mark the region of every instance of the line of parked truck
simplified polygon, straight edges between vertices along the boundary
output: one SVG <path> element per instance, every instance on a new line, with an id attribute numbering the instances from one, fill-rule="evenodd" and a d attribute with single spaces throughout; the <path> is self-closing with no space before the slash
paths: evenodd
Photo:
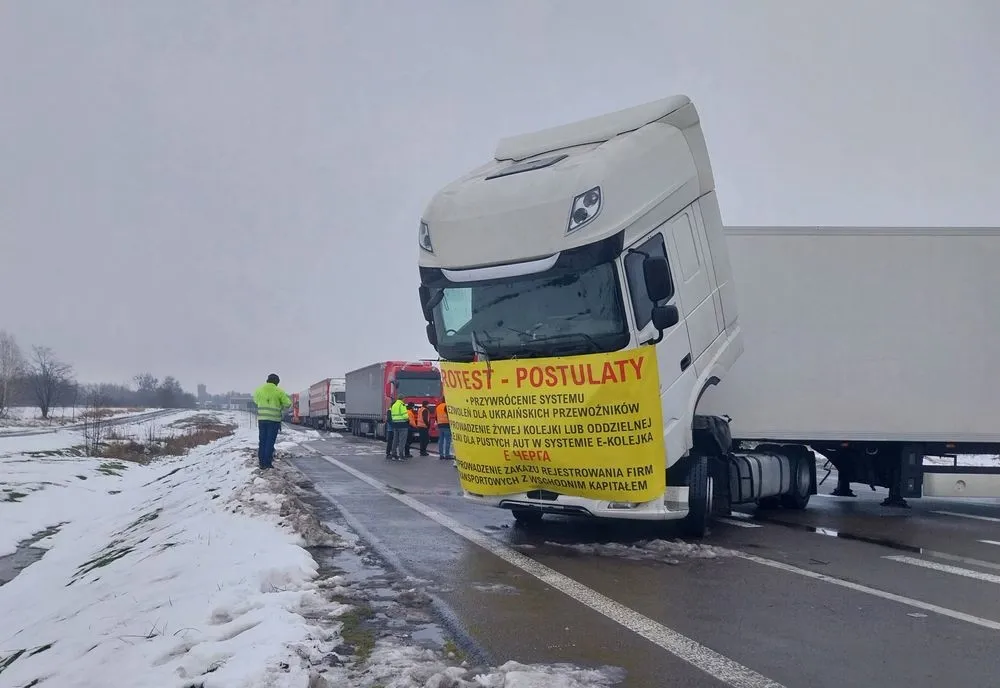
<path id="1" fill-rule="evenodd" d="M 443 400 L 440 370 L 432 362 L 381 361 L 347 372 L 345 377 L 330 377 L 322 379 L 303 391 L 291 394 L 292 404 L 285 418 L 290 423 L 327 431 L 338 431 L 381 439 L 386 438 L 386 415 L 398 392 L 408 405 L 428 405 L 433 408 Z M 438 434 L 434 414 L 430 414 L 431 418 L 429 432 L 431 439 L 436 439 Z"/>

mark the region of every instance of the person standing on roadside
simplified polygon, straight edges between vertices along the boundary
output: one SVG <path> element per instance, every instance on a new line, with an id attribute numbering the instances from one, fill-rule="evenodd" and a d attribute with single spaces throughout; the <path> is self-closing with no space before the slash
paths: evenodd
<path id="1" fill-rule="evenodd" d="M 417 434 L 417 420 L 416 411 L 417 405 L 415 403 L 408 405 L 408 421 L 407 438 L 405 444 L 405 455 L 407 458 L 411 457 L 411 445 Z"/>
<path id="2" fill-rule="evenodd" d="M 281 427 L 282 414 L 284 409 L 291 406 L 291 400 L 288 394 L 278 386 L 280 380 L 277 374 L 272 373 L 268 375 L 266 382 L 254 391 L 253 399 L 257 407 L 259 434 L 258 459 L 260 469 L 265 470 L 272 468 L 275 443 Z"/>
<path id="3" fill-rule="evenodd" d="M 403 400 L 401 395 L 397 391 L 396 399 L 390 408 L 390 413 L 393 429 L 394 447 L 389 457 L 394 460 L 403 460 L 405 457 L 409 431 L 409 416 L 407 406 Z"/>
<path id="4" fill-rule="evenodd" d="M 428 456 L 429 432 L 431 420 L 428 402 L 424 401 L 416 410 L 416 425 L 420 452 L 420 456 Z"/>
<path id="5" fill-rule="evenodd" d="M 439 459 L 450 459 L 454 458 L 451 454 L 452 450 L 450 424 L 446 402 L 442 400 L 435 408 L 436 421 L 439 435 L 438 442 L 438 447 Z"/>
<path id="6" fill-rule="evenodd" d="M 386 412 L 385 423 L 386 421 L 386 447 L 385 452 L 386 459 L 392 458 L 391 457 L 394 441 L 394 435 L 392 415 L 392 410 L 391 405 Z"/>

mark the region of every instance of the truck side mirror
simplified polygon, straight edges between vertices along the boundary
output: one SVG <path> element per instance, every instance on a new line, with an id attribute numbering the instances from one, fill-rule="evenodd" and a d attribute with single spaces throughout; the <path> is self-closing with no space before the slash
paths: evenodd
<path id="1" fill-rule="evenodd" d="M 672 296 L 674 290 L 667 259 L 660 256 L 647 256 L 643 261 L 643 273 L 646 290 L 650 300 L 654 303 Z"/>
<path id="2" fill-rule="evenodd" d="M 676 325 L 680 320 L 678 308 L 674 305 L 658 306 L 653 307 L 651 313 L 651 321 L 658 332 L 658 336 L 650 342 L 657 345 L 663 338 L 664 331 Z"/>
<path id="3" fill-rule="evenodd" d="M 433 322 L 428 322 L 426 326 L 426 336 L 429 343 L 437 350 L 438 340 L 435 326 Z"/>
<path id="4" fill-rule="evenodd" d="M 674 305 L 667 305 L 665 306 L 654 306 L 651 314 L 651 318 L 655 328 L 660 331 L 666 330 L 677 324 L 680 321 L 678 308 Z"/>
<path id="5" fill-rule="evenodd" d="M 428 304 L 430 300 L 430 289 L 425 285 L 420 285 L 418 290 L 422 311 L 426 321 L 430 322 L 432 318 L 430 314 L 431 309 L 428 308 Z"/>

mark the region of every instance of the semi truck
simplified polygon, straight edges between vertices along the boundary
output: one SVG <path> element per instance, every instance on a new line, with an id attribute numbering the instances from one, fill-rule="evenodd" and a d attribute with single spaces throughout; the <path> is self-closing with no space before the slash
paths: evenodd
<path id="1" fill-rule="evenodd" d="M 289 394 L 291 404 L 290 408 L 285 411 L 283 418 L 285 421 L 294 424 L 300 424 L 301 420 L 299 416 L 299 392 Z"/>
<path id="2" fill-rule="evenodd" d="M 491 160 L 444 187 L 430 201 L 418 225 L 420 295 L 428 340 L 444 361 L 546 357 L 565 358 L 655 345 L 666 469 L 665 492 L 649 502 L 611 502 L 543 489 L 488 496 L 465 489 L 466 498 L 511 511 L 518 522 L 535 522 L 548 513 L 622 519 L 679 520 L 691 536 L 703 536 L 713 515 L 728 514 L 737 503 L 804 510 L 817 490 L 817 450 L 838 468 L 840 494 L 850 494 L 850 481 L 889 488 L 886 504 L 904 506 L 906 498 L 927 495 L 1000 496 L 1000 470 L 925 465 L 925 455 L 1000 451 L 1000 396 L 993 391 L 1000 369 L 994 353 L 1000 343 L 1000 319 L 989 301 L 1000 291 L 1000 230 L 985 229 L 723 228 L 708 149 L 696 107 L 687 96 L 673 96 L 616 112 L 499 141 Z M 459 459 L 475 461 L 476 448 L 459 449 Z"/>
<path id="3" fill-rule="evenodd" d="M 398 390 L 406 404 L 422 404 L 426 401 L 433 410 L 443 399 L 440 370 L 431 362 L 381 361 L 346 373 L 346 418 L 351 433 L 358 436 L 371 436 L 381 440 L 386 437 L 386 414 Z M 438 432 L 434 413 L 432 413 L 429 434 L 432 439 L 436 439 Z"/>
<path id="4" fill-rule="evenodd" d="M 300 392 L 290 395 L 293 399 L 293 423 L 308 426 L 309 420 L 309 392 L 308 388 Z"/>
<path id="5" fill-rule="evenodd" d="M 347 430 L 347 424 L 344 416 L 345 404 L 345 382 L 343 378 L 325 378 L 309 387 L 307 398 L 308 402 L 308 418 L 305 424 L 316 429 L 329 431 L 342 430 Z"/>

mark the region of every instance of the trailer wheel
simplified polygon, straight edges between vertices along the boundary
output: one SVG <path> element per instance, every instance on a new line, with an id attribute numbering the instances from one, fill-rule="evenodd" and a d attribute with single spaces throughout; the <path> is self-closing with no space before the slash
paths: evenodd
<path id="1" fill-rule="evenodd" d="M 811 475 L 808 462 L 805 457 L 800 457 L 795 462 L 795 469 L 790 492 L 781 496 L 780 500 L 783 507 L 790 509 L 802 510 L 806 508 L 810 499 Z"/>
<path id="2" fill-rule="evenodd" d="M 702 538 L 706 535 L 713 506 L 713 482 L 709 474 L 707 457 L 701 456 L 695 459 L 692 465 L 688 476 L 689 498 L 689 512 L 682 522 L 682 528 L 689 537 Z"/>
<path id="3" fill-rule="evenodd" d="M 511 512 L 517 525 L 527 526 L 539 524 L 542 520 L 543 516 L 543 512 L 530 509 L 512 509 Z"/>

